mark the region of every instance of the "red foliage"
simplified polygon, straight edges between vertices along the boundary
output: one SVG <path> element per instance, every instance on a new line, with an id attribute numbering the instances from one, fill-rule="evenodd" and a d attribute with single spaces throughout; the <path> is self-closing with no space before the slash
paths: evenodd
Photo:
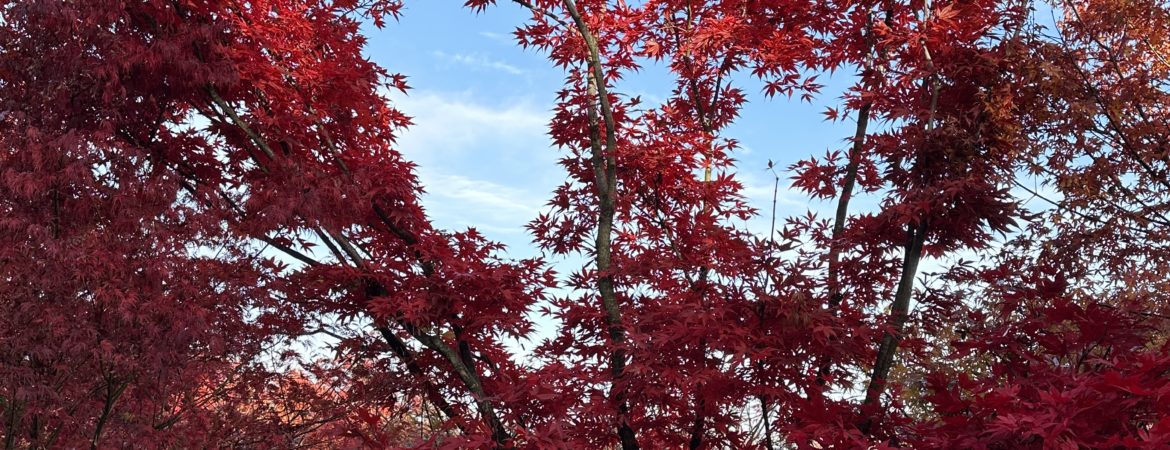
<path id="1" fill-rule="evenodd" d="M 1170 145 L 1170 7 L 1154 0 L 1093 0 L 1054 5 L 1063 17 L 1053 31 L 1036 24 L 1030 2 L 1002 0 L 875 1 L 515 1 L 533 15 L 515 31 L 518 44 L 540 50 L 568 74 L 549 127 L 568 178 L 528 229 L 545 254 L 583 256 L 585 265 L 559 279 L 541 259 L 515 260 L 476 230 L 436 230 L 421 209 L 414 165 L 393 148 L 395 134 L 412 122 L 383 96 L 386 89 L 407 90 L 405 81 L 362 56 L 361 19 L 382 27 L 402 9 L 397 0 L 0 1 L 0 408 L 5 448 L 135 447 L 378 448 L 1165 448 L 1170 446 L 1170 304 L 1167 299 Z M 795 216 L 764 238 L 741 227 L 761 206 L 748 204 L 733 161 L 739 143 L 726 132 L 750 95 L 734 83 L 747 73 L 761 80 L 764 96 L 812 100 L 822 89 L 816 78 L 837 71 L 857 71 L 856 83 L 825 116 L 857 126 L 846 147 L 793 165 L 793 187 L 838 205 L 835 217 Z M 657 106 L 618 93 L 648 60 L 668 66 L 675 78 L 672 94 Z M 507 344 L 533 336 L 532 312 L 558 319 L 558 333 L 524 358 Z M 856 195 L 876 201 L 876 210 L 850 213 Z M 482 11 L 495 1 L 468 0 L 467 7 Z"/>

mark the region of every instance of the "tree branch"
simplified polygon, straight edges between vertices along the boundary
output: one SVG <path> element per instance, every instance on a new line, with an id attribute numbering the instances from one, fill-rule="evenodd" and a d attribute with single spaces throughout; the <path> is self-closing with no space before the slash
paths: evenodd
<path id="1" fill-rule="evenodd" d="M 597 41 L 582 17 L 573 0 L 563 0 L 564 7 L 573 20 L 588 49 L 588 95 L 597 99 L 605 129 L 605 148 L 601 148 L 598 112 L 591 104 L 587 109 L 589 124 L 593 166 L 599 203 L 598 226 L 595 242 L 595 261 L 598 273 L 597 284 L 606 316 L 609 334 L 614 347 L 610 355 L 611 382 L 610 399 L 617 406 L 619 413 L 618 435 L 624 450 L 635 450 L 639 448 L 635 433 L 627 418 L 629 407 L 625 399 L 624 387 L 620 383 L 626 363 L 626 334 L 622 321 L 621 309 L 616 296 L 613 276 L 611 272 L 611 236 L 616 209 L 616 125 L 606 86 L 605 77 Z"/>

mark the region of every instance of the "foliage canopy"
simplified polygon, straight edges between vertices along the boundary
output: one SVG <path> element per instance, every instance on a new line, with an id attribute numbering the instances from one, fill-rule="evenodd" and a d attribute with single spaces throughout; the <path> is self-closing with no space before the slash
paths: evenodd
<path id="1" fill-rule="evenodd" d="M 780 448 L 1170 448 L 1170 247 L 1170 5 L 1160 0 L 1083 0 L 1038 4 L 1025 0 L 568 0 L 466 1 L 471 9 L 519 6 L 532 14 L 514 33 L 520 46 L 538 49 L 567 74 L 548 129 L 567 178 L 528 229 L 544 255 L 583 255 L 585 265 L 559 276 L 540 258 L 516 260 L 476 230 L 448 231 L 434 228 L 418 202 L 422 186 L 393 142 L 411 120 L 386 99 L 387 90 L 407 90 L 405 78 L 365 59 L 359 25 L 391 26 L 403 6 L 396 0 L 6 0 L 0 2 L 0 427 L 5 448 Z M 817 76 L 836 71 L 858 72 L 842 108 L 825 111 L 826 119 L 855 124 L 846 148 L 793 165 L 793 186 L 837 206 L 833 217 L 784 217 L 769 236 L 756 236 L 737 224 L 768 206 L 747 204 L 732 161 L 738 143 L 724 132 L 749 96 L 732 82 L 745 73 L 765 82 L 764 96 L 818 96 Z M 650 60 L 669 66 L 675 84 L 671 97 L 651 106 L 621 94 L 624 81 Z M 534 313 L 557 319 L 557 333 L 523 358 L 508 343 L 534 336 Z M 291 344 L 308 335 L 328 344 L 327 357 L 311 357 Z M 881 199 L 876 211 L 852 211 L 849 202 L 861 193 Z M 942 267 L 923 285 L 921 263 L 930 257 Z M 1047 28 L 1034 19 L 1038 7 L 1059 19 Z"/>

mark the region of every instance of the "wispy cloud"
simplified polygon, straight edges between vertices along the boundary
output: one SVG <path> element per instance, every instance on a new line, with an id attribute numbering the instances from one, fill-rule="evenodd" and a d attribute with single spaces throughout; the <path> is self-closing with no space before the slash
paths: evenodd
<path id="1" fill-rule="evenodd" d="M 534 218 L 545 202 L 544 194 L 489 181 L 422 168 L 419 176 L 427 191 L 424 201 L 432 218 L 453 228 L 473 227 L 497 238 L 506 240 L 515 249 L 526 244 L 528 240 L 524 226 L 529 221 Z"/>
<path id="2" fill-rule="evenodd" d="M 514 43 L 512 40 L 513 36 L 509 34 L 500 33 L 488 31 L 482 31 L 477 34 L 479 35 L 493 41 L 510 45 Z"/>
<path id="3" fill-rule="evenodd" d="M 805 194 L 791 187 L 791 180 L 788 173 L 779 170 L 780 179 L 778 186 L 774 175 L 770 171 L 761 170 L 757 167 L 739 167 L 735 176 L 745 186 L 741 193 L 747 198 L 747 202 L 758 209 L 759 214 L 747 221 L 746 226 L 752 232 L 762 236 L 770 234 L 773 196 L 775 194 L 777 223 L 782 223 L 786 217 L 803 214 L 809 210 L 820 212 L 824 205 L 812 200 Z"/>
<path id="4" fill-rule="evenodd" d="M 442 228 L 460 229 L 472 226 L 510 246 L 511 253 L 532 254 L 530 238 L 523 227 L 543 208 L 553 188 L 566 177 L 556 164 L 559 153 L 551 147 L 547 131 L 551 110 L 525 98 L 486 101 L 466 93 L 431 91 L 411 91 L 410 95 L 390 94 L 394 106 L 412 117 L 415 124 L 400 135 L 397 146 L 407 158 L 417 163 L 420 180 L 427 192 L 422 201 L 432 219 Z"/>
<path id="5" fill-rule="evenodd" d="M 525 70 L 499 60 L 492 59 L 480 54 L 451 53 L 435 50 L 431 54 L 436 58 L 448 64 L 457 64 L 480 70 L 490 70 L 503 72 L 514 75 L 522 75 L 526 73 Z"/>
<path id="6" fill-rule="evenodd" d="M 431 159 L 445 167 L 458 162 L 453 159 L 479 154 L 488 159 L 520 154 L 527 160 L 542 154 L 545 161 L 554 161 L 555 151 L 549 149 L 547 126 L 551 116 L 551 107 L 543 107 L 526 98 L 505 99 L 494 104 L 466 93 L 427 91 L 412 91 L 405 95 L 391 91 L 389 95 L 396 108 L 413 118 L 414 125 L 403 133 L 398 146 L 416 161 L 425 162 Z"/>

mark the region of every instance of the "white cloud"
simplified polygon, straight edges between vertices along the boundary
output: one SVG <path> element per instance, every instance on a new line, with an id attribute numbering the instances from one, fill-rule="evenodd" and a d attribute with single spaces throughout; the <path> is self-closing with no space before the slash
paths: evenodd
<path id="1" fill-rule="evenodd" d="M 762 210 L 771 208 L 772 200 L 775 192 L 777 202 L 778 214 L 783 213 L 785 209 L 792 210 L 798 208 L 802 210 L 788 212 L 804 213 L 803 208 L 810 206 L 809 196 L 791 187 L 792 182 L 789 172 L 776 168 L 780 178 L 777 190 L 776 177 L 772 172 L 755 167 L 737 167 L 735 177 L 744 185 L 743 195 L 749 199 L 749 203 Z"/>
<path id="2" fill-rule="evenodd" d="M 480 54 L 448 53 L 441 51 L 432 51 L 432 56 L 448 64 L 456 64 L 470 67 L 474 69 L 499 71 L 514 75 L 524 75 L 526 71 L 517 67 L 501 61 L 492 59 Z"/>
<path id="3" fill-rule="evenodd" d="M 460 229 L 474 227 L 494 238 L 506 241 L 515 250 L 521 251 L 528 241 L 524 225 L 535 217 L 546 201 L 546 194 L 519 187 L 511 186 L 420 167 L 420 178 L 427 192 L 423 198 L 429 215 L 443 227 Z"/>
<path id="4" fill-rule="evenodd" d="M 399 147 L 416 161 L 422 160 L 441 159 L 440 164 L 450 164 L 449 158 L 466 156 L 471 152 L 488 150 L 529 153 L 538 152 L 550 154 L 549 161 L 553 151 L 548 149 L 547 127 L 551 114 L 548 108 L 540 108 L 529 99 L 510 99 L 501 106 L 488 104 L 465 93 L 455 93 L 428 91 L 413 91 L 408 95 L 390 93 L 394 106 L 413 118 L 414 125 L 404 132 L 399 140 Z"/>
<path id="5" fill-rule="evenodd" d="M 744 186 L 741 194 L 747 199 L 747 203 L 758 209 L 758 215 L 746 222 L 747 230 L 762 236 L 768 235 L 771 230 L 773 196 L 775 195 L 776 221 L 777 227 L 781 227 L 787 217 L 800 216 L 811 210 L 822 217 L 829 217 L 836 202 L 816 200 L 805 193 L 792 187 L 791 173 L 778 167 L 776 171 L 780 177 L 778 187 L 776 177 L 771 171 L 764 170 L 760 167 L 737 167 L 735 176 Z"/>
<path id="6" fill-rule="evenodd" d="M 525 98 L 485 101 L 466 93 L 430 91 L 412 91 L 410 95 L 390 94 L 394 106 L 412 117 L 415 124 L 400 133 L 397 146 L 408 159 L 417 163 L 420 180 L 427 193 L 423 198 L 424 205 L 437 226 L 448 229 L 477 228 L 490 238 L 507 244 L 513 257 L 535 253 L 524 225 L 536 217 L 555 187 L 566 177 L 556 162 L 560 153 L 552 147 L 546 130 L 552 111 Z"/>
<path id="7" fill-rule="evenodd" d="M 740 142 L 737 142 L 737 146 L 733 152 L 732 151 L 732 156 L 738 158 L 742 157 L 751 156 L 754 152 L 753 148 L 744 144 Z"/>
<path id="8" fill-rule="evenodd" d="M 478 35 L 497 42 L 511 45 L 515 42 L 512 41 L 512 36 L 508 34 L 486 31 L 480 31 Z"/>

